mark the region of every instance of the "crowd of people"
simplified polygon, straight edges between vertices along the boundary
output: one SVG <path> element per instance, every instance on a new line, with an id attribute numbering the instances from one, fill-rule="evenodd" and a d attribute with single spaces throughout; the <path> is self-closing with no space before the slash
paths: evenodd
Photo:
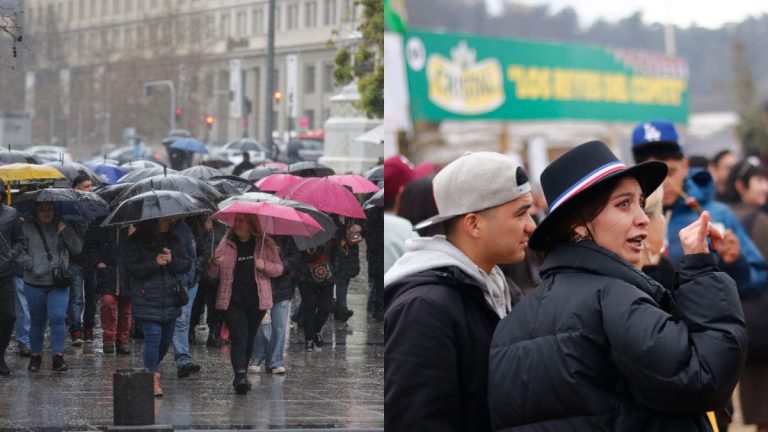
<path id="1" fill-rule="evenodd" d="M 12 375 L 5 354 L 14 339 L 18 356 L 30 358 L 27 368 L 32 374 L 44 367 L 63 374 L 68 368 L 65 358 L 67 339 L 73 348 L 94 343 L 100 331 L 103 355 L 131 355 L 131 339 L 141 339 L 143 366 L 153 374 L 154 396 L 163 396 L 159 369 L 164 357 L 173 349 L 177 379 L 183 379 L 202 372 L 189 349 L 196 342 L 195 329 L 204 319 L 209 331 L 207 345 L 215 348 L 229 343 L 235 393 L 246 394 L 251 388 L 247 373 L 286 374 L 283 358 L 291 318 L 305 334 L 304 351 L 311 352 L 323 346 L 323 330 L 330 315 L 342 324 L 354 316 L 346 301 L 348 284 L 360 271 L 360 242 L 368 240 L 369 281 L 382 280 L 380 249 L 371 246 L 383 228 L 383 209 L 376 204 L 362 206 L 372 193 L 361 193 L 345 183 L 349 181 L 364 182 L 376 191 L 378 185 L 358 175 L 324 177 L 311 172 L 333 173 L 319 163 L 311 171 L 292 180 L 296 183 L 331 182 L 350 198 L 356 217 L 314 207 L 308 202 L 278 198 L 259 190 L 252 179 L 237 179 L 216 193 L 208 178 L 192 180 L 204 191 L 213 190 L 218 199 L 211 201 L 167 187 L 158 177 L 147 194 L 123 194 L 132 184 L 103 185 L 91 172 L 81 171 L 58 187 L 42 182 L 4 196 L 0 209 L 0 376 Z M 308 234 L 282 234 L 274 220 L 256 212 L 264 202 L 279 210 L 293 204 L 305 224 L 320 227 Z M 140 202 L 152 194 L 160 213 L 138 217 L 126 208 L 134 201 Z M 370 283 L 369 313 L 373 319 L 383 319 L 381 293 L 377 283 Z M 30 200 L 28 195 L 48 191 L 54 194 L 70 188 L 76 190 L 75 202 L 44 198 Z M 237 200 L 240 194 L 244 200 L 234 202 L 246 208 L 229 220 L 219 216 L 229 209 L 222 200 Z M 193 210 L 164 210 L 172 198 L 191 203 Z M 85 197 L 93 197 L 85 212 L 74 218 L 71 211 Z M 316 235 L 318 245 L 298 240 L 299 236 Z M 129 214 L 135 219 L 116 221 L 123 214 Z M 96 212 L 92 203 L 103 204 L 103 211 Z M 49 335 L 50 357 L 44 340 Z M 274 169 L 275 175 L 289 175 Z"/>
<path id="2" fill-rule="evenodd" d="M 433 175 L 422 176 L 400 155 L 386 160 L 385 239 L 385 427 L 392 430 L 553 431 L 567 430 L 676 431 L 726 431 L 733 415 L 732 394 L 738 382 L 743 422 L 768 432 L 768 417 L 762 407 L 768 396 L 768 306 L 766 298 L 768 243 L 768 170 L 756 155 L 740 159 L 727 150 L 710 159 L 685 154 L 673 123 L 659 120 L 637 124 L 631 137 L 634 166 L 623 162 L 600 140 L 576 146 L 552 162 L 534 183 L 510 156 L 489 152 L 466 153 Z"/>

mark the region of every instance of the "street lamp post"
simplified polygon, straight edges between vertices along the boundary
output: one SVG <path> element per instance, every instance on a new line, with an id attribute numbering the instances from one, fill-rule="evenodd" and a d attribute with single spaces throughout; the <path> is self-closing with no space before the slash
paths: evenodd
<path id="1" fill-rule="evenodd" d="M 160 80 L 147 82 L 143 84 L 145 95 L 150 95 L 150 87 L 161 85 L 167 85 L 170 90 L 170 113 L 169 132 L 174 129 L 175 123 L 175 87 L 172 81 L 168 80 Z"/>

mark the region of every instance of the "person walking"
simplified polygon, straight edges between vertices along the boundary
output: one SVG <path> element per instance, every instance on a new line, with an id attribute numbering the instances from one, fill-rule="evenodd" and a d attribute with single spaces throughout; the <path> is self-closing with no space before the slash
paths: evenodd
<path id="1" fill-rule="evenodd" d="M 489 431 L 490 423 L 487 396 L 488 351 L 492 334 L 499 320 L 507 315 L 512 307 L 513 297 L 498 264 L 518 262 L 525 257 L 528 239 L 535 226 L 530 214 L 532 200 L 527 173 L 508 156 L 491 152 L 477 152 L 464 155 L 447 165 L 434 179 L 434 197 L 439 214 L 416 225 L 417 230 L 442 222 L 445 234 L 407 240 L 405 254 L 395 262 L 383 279 L 386 310 L 384 318 L 384 413 L 385 429 L 400 431 Z"/>
<path id="2" fill-rule="evenodd" d="M 177 370 L 177 378 L 182 379 L 199 373 L 201 368 L 199 364 L 194 363 L 189 349 L 190 343 L 190 325 L 191 311 L 197 292 L 199 284 L 197 251 L 199 250 L 205 255 L 205 245 L 198 244 L 191 230 L 184 221 L 178 221 L 173 224 L 174 231 L 183 238 L 183 243 L 187 246 L 186 254 L 192 259 L 192 264 L 186 273 L 180 278 L 180 282 L 188 291 L 188 301 L 182 307 L 182 313 L 176 321 L 173 340 L 175 353 L 174 358 Z M 206 265 L 210 254 L 209 252 L 205 258 Z"/>
<path id="3" fill-rule="evenodd" d="M 93 341 L 93 328 L 92 326 L 87 329 L 87 335 L 84 335 L 83 321 L 83 314 L 85 307 L 85 287 L 87 279 L 92 276 L 86 259 L 88 255 L 86 248 L 84 247 L 81 253 L 69 255 L 69 271 L 75 276 L 69 291 L 69 299 L 67 315 L 69 322 L 69 330 L 72 346 L 78 347 L 83 345 L 84 339 L 91 342 Z M 93 182 L 89 176 L 82 172 L 73 180 L 72 188 L 82 192 L 93 192 Z M 73 225 L 83 244 L 89 228 L 87 222 L 84 222 Z"/>
<path id="4" fill-rule="evenodd" d="M 333 294 L 335 271 L 333 264 L 335 254 L 336 241 L 333 237 L 327 243 L 301 252 L 301 260 L 303 264 L 297 273 L 297 283 L 301 297 L 300 314 L 305 336 L 304 348 L 308 353 L 325 345 L 321 332 L 332 309 Z"/>
<path id="5" fill-rule="evenodd" d="M 336 240 L 338 243 L 337 253 L 335 257 L 335 262 L 332 267 L 335 271 L 334 279 L 335 283 L 335 300 L 333 310 L 333 316 L 336 321 L 346 322 L 353 316 L 354 312 L 348 308 L 347 297 L 348 289 L 351 279 L 357 276 L 360 271 L 360 257 L 359 244 L 362 240 L 362 227 L 353 219 L 343 216 L 334 217 L 337 227 L 337 235 Z"/>
<path id="6" fill-rule="evenodd" d="M 24 288 L 30 311 L 30 347 L 31 355 L 28 369 L 32 372 L 38 372 L 42 364 L 42 355 L 46 325 L 50 321 L 50 336 L 53 355 L 52 369 L 57 372 L 63 372 L 68 369 L 64 357 L 64 344 L 66 337 L 65 317 L 69 300 L 69 290 L 74 278 L 68 270 L 70 254 L 79 254 L 82 249 L 82 239 L 69 223 L 59 220 L 53 202 L 38 202 L 35 209 L 35 217 L 24 222 L 22 228 L 27 244 L 19 260 L 24 269 Z"/>
<path id="7" fill-rule="evenodd" d="M 16 263 L 23 252 L 25 245 L 25 239 L 23 234 L 22 219 L 16 210 L 0 203 L 0 376 L 10 376 L 10 370 L 5 361 L 5 353 L 9 345 L 14 328 L 16 303 L 16 289 L 14 280 Z"/>
<path id="8" fill-rule="evenodd" d="M 542 284 L 517 304 L 510 314 L 499 323 L 493 336 L 489 360 L 488 391 L 492 428 L 497 431 L 550 431 L 573 430 L 638 431 L 712 431 L 707 411 L 724 406 L 736 384 L 745 359 L 747 335 L 735 282 L 725 273 L 718 270 L 708 242 L 711 238 L 713 249 L 724 236 L 711 222 L 708 211 L 678 233 L 684 255 L 679 267 L 677 288 L 671 293 L 641 271 L 649 221 L 644 208 L 644 197 L 657 188 L 667 176 L 667 165 L 653 161 L 627 168 L 602 141 L 592 141 L 578 146 L 561 156 L 542 172 L 541 183 L 551 209 L 530 238 L 530 248 L 548 252 L 542 267 Z"/>
<path id="9" fill-rule="evenodd" d="M 225 312 L 225 319 L 231 341 L 230 357 L 234 373 L 233 386 L 237 394 L 245 394 L 250 390 L 251 386 L 247 378 L 248 363 L 253 351 L 253 344 L 257 331 L 266 311 L 272 309 L 273 303 L 270 279 L 282 275 L 283 267 L 276 242 L 262 231 L 258 221 L 255 217 L 239 213 L 235 218 L 234 223 L 216 249 L 209 262 L 208 273 L 213 278 L 220 278 L 216 308 Z"/>
<path id="10" fill-rule="evenodd" d="M 144 335 L 143 358 L 144 367 L 153 373 L 153 392 L 156 397 L 163 397 L 163 392 L 160 382 L 159 364 L 167 353 L 172 342 L 177 318 L 181 315 L 181 304 L 173 292 L 182 288 L 182 280 L 194 264 L 194 258 L 187 252 L 195 246 L 189 244 L 189 238 L 178 233 L 173 227 L 172 220 L 165 217 L 139 223 L 136 227 L 136 232 L 129 236 L 122 254 L 120 270 L 126 272 L 132 303 L 132 317 L 141 326 Z"/>

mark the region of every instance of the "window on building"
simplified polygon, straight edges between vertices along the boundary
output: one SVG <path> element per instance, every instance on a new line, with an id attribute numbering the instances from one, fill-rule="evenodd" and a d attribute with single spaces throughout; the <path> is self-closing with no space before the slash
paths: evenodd
<path id="1" fill-rule="evenodd" d="M 204 34 L 207 40 L 208 39 L 212 38 L 215 34 L 215 16 L 213 15 L 208 15 L 205 17 L 205 21 Z"/>
<path id="2" fill-rule="evenodd" d="M 238 11 L 236 17 L 236 31 L 235 36 L 241 37 L 245 35 L 246 27 L 246 23 L 247 15 L 245 11 Z"/>
<path id="3" fill-rule="evenodd" d="M 324 25 L 328 26 L 337 24 L 336 23 L 337 9 L 336 4 L 337 6 L 337 0 L 325 0 L 324 5 Z"/>
<path id="4" fill-rule="evenodd" d="M 137 12 L 141 13 L 142 12 L 145 10 L 146 0 L 136 0 L 136 8 Z"/>
<path id="5" fill-rule="evenodd" d="M 323 80 L 324 84 L 323 88 L 324 92 L 328 93 L 329 92 L 333 92 L 335 88 L 335 83 L 333 75 L 334 65 L 332 64 L 326 64 L 322 67 L 324 67 L 324 73 Z"/>
<path id="6" fill-rule="evenodd" d="M 101 15 L 102 17 L 108 15 L 108 8 L 109 0 L 102 0 L 101 5 Z"/>
<path id="7" fill-rule="evenodd" d="M 191 20 L 191 26 L 188 30 L 190 36 L 190 40 L 194 43 L 200 43 L 202 34 L 201 23 L 201 16 L 194 16 Z"/>
<path id="8" fill-rule="evenodd" d="M 97 0 L 91 0 L 90 3 L 90 17 L 92 18 L 96 17 L 97 9 Z"/>
<path id="9" fill-rule="evenodd" d="M 144 25 L 139 25 L 136 29 L 136 45 L 138 48 L 142 48 L 145 46 L 146 40 L 146 29 Z"/>
<path id="10" fill-rule="evenodd" d="M 157 42 L 158 38 L 157 28 L 153 25 L 148 25 L 148 30 L 147 34 L 148 44 L 151 44 Z"/>
<path id="11" fill-rule="evenodd" d="M 154 9 L 157 8 L 158 4 L 158 1 L 156 0 L 150 0 L 150 8 Z"/>
<path id="12" fill-rule="evenodd" d="M 343 0 L 344 2 L 344 8 L 343 13 L 344 21 L 347 22 L 353 21 L 355 17 L 354 16 L 354 9 L 355 7 L 354 0 Z"/>
<path id="13" fill-rule="evenodd" d="M 305 65 L 304 72 L 304 94 L 313 94 L 315 91 L 315 65 Z"/>
<path id="14" fill-rule="evenodd" d="M 287 6 L 287 15 L 286 30 L 298 29 L 298 16 L 299 8 L 297 4 L 292 4 Z"/>
<path id="15" fill-rule="evenodd" d="M 114 0 L 113 3 L 113 9 L 112 13 L 115 15 L 117 15 L 121 14 L 121 0 Z"/>
<path id="16" fill-rule="evenodd" d="M 125 13 L 128 14 L 132 13 L 133 11 L 133 0 L 125 0 Z"/>
<path id="17" fill-rule="evenodd" d="M 252 16 L 252 22 L 253 34 L 258 35 L 264 33 L 264 27 L 265 29 L 264 20 L 264 10 L 260 8 L 256 8 L 258 9 L 254 9 Z"/>
<path id="18" fill-rule="evenodd" d="M 79 20 L 83 20 L 85 17 L 85 0 L 78 0 L 78 10 L 77 15 Z"/>
<path id="19" fill-rule="evenodd" d="M 77 43 L 76 48 L 78 53 L 82 53 L 85 48 L 84 43 L 85 45 L 85 38 L 83 33 L 79 33 L 77 36 Z"/>
<path id="20" fill-rule="evenodd" d="M 315 114 L 314 110 L 304 110 L 304 117 L 308 119 L 308 124 L 307 128 L 309 129 L 313 129 L 314 127 L 314 120 Z"/>
<path id="21" fill-rule="evenodd" d="M 134 40 L 133 29 L 127 26 L 124 30 L 123 39 L 124 39 L 123 43 L 126 48 L 130 48 L 134 47 Z"/>
<path id="22" fill-rule="evenodd" d="M 111 38 L 112 42 L 112 46 L 115 48 L 120 48 L 121 46 L 121 38 L 122 32 L 118 29 L 114 29 L 112 32 Z"/>
<path id="23" fill-rule="evenodd" d="M 230 16 L 228 12 L 223 12 L 220 18 L 220 35 L 225 38 L 230 36 L 231 33 Z"/>
<path id="24" fill-rule="evenodd" d="M 64 18 L 63 9 L 63 3 L 61 2 L 59 2 L 56 7 L 56 20 L 59 21 L 63 19 Z"/>
<path id="25" fill-rule="evenodd" d="M 305 27 L 312 28 L 317 26 L 317 1 L 308 1 L 305 5 Z"/>
<path id="26" fill-rule="evenodd" d="M 67 23 L 71 23 L 73 21 L 74 13 L 73 8 L 74 10 L 74 0 L 71 0 L 67 2 L 67 8 L 66 17 Z"/>

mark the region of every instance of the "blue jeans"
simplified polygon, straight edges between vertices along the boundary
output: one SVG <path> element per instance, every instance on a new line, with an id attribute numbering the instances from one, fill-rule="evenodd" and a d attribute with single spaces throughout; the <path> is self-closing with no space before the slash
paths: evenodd
<path id="1" fill-rule="evenodd" d="M 290 306 L 290 300 L 284 300 L 274 304 L 270 311 L 271 319 L 271 323 L 265 323 L 260 326 L 255 338 L 254 349 L 252 355 L 252 359 L 258 362 L 263 362 L 266 358 L 266 369 L 272 369 L 283 365 L 283 357 Z"/>
<path id="2" fill-rule="evenodd" d="M 68 314 L 70 325 L 70 331 L 82 331 L 82 318 L 84 306 L 84 283 L 85 269 L 78 264 L 70 263 L 69 268 L 70 271 L 74 277 L 74 280 L 70 288 Z"/>
<path id="3" fill-rule="evenodd" d="M 51 344 L 53 353 L 63 353 L 66 334 L 66 328 L 65 319 L 69 297 L 69 287 L 60 288 L 48 287 L 34 287 L 25 283 L 24 289 L 29 306 L 31 323 L 30 328 L 30 349 L 33 354 L 42 354 L 43 348 L 44 336 L 47 322 L 50 321 L 51 333 Z"/>
<path id="4" fill-rule="evenodd" d="M 191 311 L 198 288 L 197 283 L 188 289 L 190 299 L 186 305 L 182 307 L 182 314 L 176 321 L 175 329 L 173 339 L 173 343 L 175 351 L 175 358 L 176 367 L 180 368 L 186 364 L 192 363 L 192 359 L 189 353 L 189 330 Z"/>
<path id="5" fill-rule="evenodd" d="M 27 299 L 24 288 L 23 278 L 18 277 L 14 277 L 14 283 L 16 291 L 15 310 L 16 317 L 15 328 L 15 337 L 18 344 L 26 347 L 30 347 L 30 340 L 29 336 L 30 328 L 30 313 Z"/>
<path id="6" fill-rule="evenodd" d="M 140 325 L 144 333 L 143 361 L 144 367 L 148 369 L 153 373 L 157 372 L 159 364 L 167 353 L 173 339 L 173 335 L 176 321 L 171 321 L 163 323 L 145 321 L 141 321 Z"/>

